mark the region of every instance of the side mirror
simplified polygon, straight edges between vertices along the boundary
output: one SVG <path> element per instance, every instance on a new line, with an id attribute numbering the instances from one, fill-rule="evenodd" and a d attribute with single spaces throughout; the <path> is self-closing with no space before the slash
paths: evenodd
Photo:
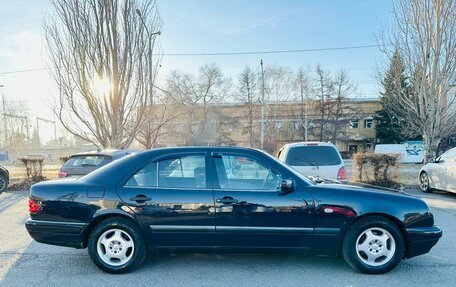
<path id="1" fill-rule="evenodd" d="M 280 184 L 280 188 L 278 192 L 279 195 L 285 195 L 294 191 L 295 189 L 295 184 L 294 180 L 290 179 L 286 179 L 288 180 L 282 180 Z"/>
<path id="2" fill-rule="evenodd" d="M 444 162 L 442 161 L 441 161 L 440 157 L 437 157 L 434 162 L 437 163 Z"/>

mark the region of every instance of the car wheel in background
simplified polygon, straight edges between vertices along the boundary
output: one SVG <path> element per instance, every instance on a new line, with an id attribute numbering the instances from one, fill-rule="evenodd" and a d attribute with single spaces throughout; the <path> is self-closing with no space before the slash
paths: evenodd
<path id="1" fill-rule="evenodd" d="M 353 268 L 363 273 L 372 274 L 382 274 L 390 271 L 396 267 L 404 256 L 405 242 L 400 230 L 395 223 L 383 217 L 377 216 L 371 216 L 357 222 L 349 228 L 344 238 L 342 248 L 342 254 L 346 262 Z"/>
<path id="2" fill-rule="evenodd" d="M 132 270 L 139 266 L 145 260 L 147 253 L 146 244 L 139 228 L 128 220 L 121 218 L 110 218 L 98 224 L 93 230 L 90 235 L 88 243 L 88 248 L 89 254 L 93 262 L 102 270 L 109 273 L 124 273 Z"/>
<path id="3" fill-rule="evenodd" d="M 429 177 L 426 172 L 422 171 L 419 178 L 420 189 L 424 192 L 428 193 L 432 191 L 429 184 Z"/>
<path id="4" fill-rule="evenodd" d="M 0 175 L 0 193 L 4 192 L 4 190 L 5 192 L 8 186 L 8 178 L 4 175 Z"/>

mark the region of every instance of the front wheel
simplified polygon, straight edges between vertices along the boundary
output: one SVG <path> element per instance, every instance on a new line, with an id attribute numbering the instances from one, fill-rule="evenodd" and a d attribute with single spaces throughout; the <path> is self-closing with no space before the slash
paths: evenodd
<path id="1" fill-rule="evenodd" d="M 355 223 L 347 232 L 343 242 L 342 250 L 342 254 L 346 262 L 353 268 L 363 273 L 372 274 L 382 274 L 390 271 L 396 267 L 404 256 L 405 242 L 401 232 L 395 223 L 385 218 L 377 216 L 372 216 Z"/>
<path id="2" fill-rule="evenodd" d="M 423 192 L 428 193 L 432 191 L 432 189 L 430 187 L 429 181 L 429 177 L 426 172 L 423 171 L 420 175 L 419 179 L 420 183 L 420 188 Z"/>
<path id="3" fill-rule="evenodd" d="M 1 174 L 0 175 L 0 193 L 1 193 L 7 190 L 8 184 L 8 179 L 5 175 Z"/>
<path id="4" fill-rule="evenodd" d="M 88 242 L 88 248 L 89 254 L 93 262 L 102 270 L 109 273 L 124 273 L 132 270 L 138 266 L 143 262 L 147 255 L 146 244 L 138 227 L 128 220 L 121 218 L 110 218 L 98 224 L 91 233 Z"/>

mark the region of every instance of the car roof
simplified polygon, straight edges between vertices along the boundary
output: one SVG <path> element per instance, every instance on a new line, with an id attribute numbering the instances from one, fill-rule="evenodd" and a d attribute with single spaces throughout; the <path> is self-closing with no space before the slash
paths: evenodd
<path id="1" fill-rule="evenodd" d="M 118 155 L 125 154 L 129 154 L 138 152 L 138 151 L 131 149 L 104 149 L 106 150 L 102 150 L 88 151 L 82 152 L 71 155 L 71 157 L 84 156 L 103 156 L 114 157 Z"/>
<path id="2" fill-rule="evenodd" d="M 309 141 L 307 142 L 298 142 L 286 144 L 284 147 L 292 147 L 309 146 L 327 146 L 336 147 L 331 143 L 315 141 Z"/>

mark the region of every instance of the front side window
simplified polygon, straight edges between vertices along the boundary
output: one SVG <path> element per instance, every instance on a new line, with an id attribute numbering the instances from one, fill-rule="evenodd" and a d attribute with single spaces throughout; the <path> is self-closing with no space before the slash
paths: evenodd
<path id="1" fill-rule="evenodd" d="M 440 161 L 451 161 L 455 160 L 456 156 L 456 148 L 454 148 L 449 150 L 440 156 Z"/>
<path id="2" fill-rule="evenodd" d="M 220 186 L 223 189 L 260 190 L 277 190 L 281 177 L 269 168 L 258 162 L 248 157 L 235 155 L 223 155 L 215 157 L 215 163 Z"/>

